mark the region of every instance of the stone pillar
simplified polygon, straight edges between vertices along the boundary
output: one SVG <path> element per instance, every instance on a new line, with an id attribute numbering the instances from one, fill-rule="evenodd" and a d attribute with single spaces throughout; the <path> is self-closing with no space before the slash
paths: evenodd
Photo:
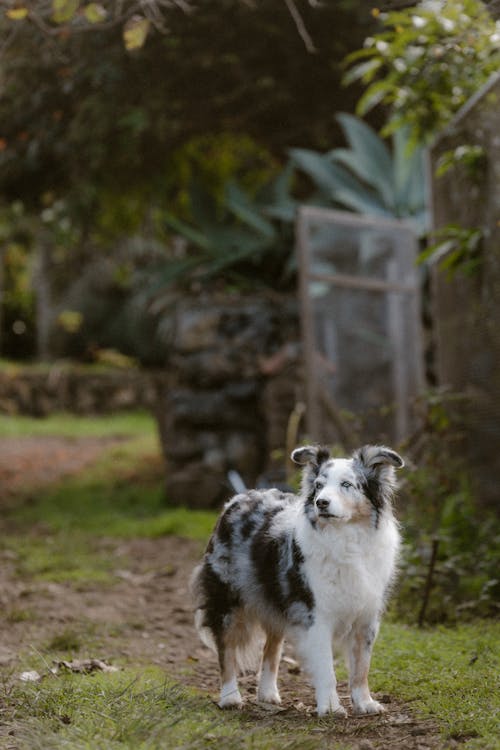
<path id="1" fill-rule="evenodd" d="M 273 375 L 265 371 L 270 358 L 299 335 L 294 300 L 269 296 L 225 296 L 208 294 L 200 299 L 182 300 L 179 304 L 168 377 L 161 390 L 159 420 L 164 454 L 167 462 L 166 489 L 168 503 L 195 507 L 215 507 L 233 493 L 226 475 L 230 469 L 238 471 L 247 485 L 251 487 L 268 467 L 271 447 L 269 426 L 272 420 L 273 408 L 263 394 Z M 295 391 L 287 382 L 283 397 L 274 394 L 282 412 L 290 412 L 294 409 Z"/>

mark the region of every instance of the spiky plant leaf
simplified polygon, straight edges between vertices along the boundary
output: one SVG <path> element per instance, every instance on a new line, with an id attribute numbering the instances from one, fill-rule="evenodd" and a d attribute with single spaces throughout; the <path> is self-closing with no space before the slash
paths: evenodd
<path id="1" fill-rule="evenodd" d="M 246 194 L 234 183 L 229 183 L 226 188 L 225 205 L 239 220 L 259 234 L 264 238 L 271 241 L 275 239 L 276 235 L 274 228 L 271 222 L 264 218 L 261 213 L 250 200 Z"/>
<path id="2" fill-rule="evenodd" d="M 349 153 L 348 164 L 349 168 L 362 180 L 376 188 L 380 193 L 386 205 L 390 205 L 394 195 L 394 187 L 392 177 L 392 160 L 390 152 L 385 143 L 372 128 L 358 118 L 342 112 L 337 117 L 346 138 L 351 148 Z M 346 155 L 345 149 L 339 151 L 339 161 L 345 165 Z M 336 150 L 330 154 L 335 159 Z"/>
<path id="3" fill-rule="evenodd" d="M 205 234 L 186 223 L 181 221 L 171 214 L 168 213 L 164 215 L 164 221 L 169 228 L 186 239 L 195 246 L 204 250 L 209 251 L 212 249 L 211 243 Z"/>

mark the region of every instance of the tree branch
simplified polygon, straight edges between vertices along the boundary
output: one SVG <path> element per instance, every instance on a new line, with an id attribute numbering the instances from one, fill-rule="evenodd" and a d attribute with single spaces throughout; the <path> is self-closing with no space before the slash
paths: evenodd
<path id="1" fill-rule="evenodd" d="M 307 30 L 303 20 L 297 7 L 294 0 L 284 0 L 289 12 L 293 19 L 298 32 L 304 43 L 306 50 L 310 53 L 316 53 L 317 50 L 310 35 Z"/>

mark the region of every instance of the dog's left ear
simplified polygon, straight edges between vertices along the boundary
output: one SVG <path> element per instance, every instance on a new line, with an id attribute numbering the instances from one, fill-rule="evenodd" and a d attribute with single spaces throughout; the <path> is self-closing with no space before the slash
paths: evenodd
<path id="1" fill-rule="evenodd" d="M 403 459 L 393 450 L 384 446 L 365 445 L 353 453 L 352 458 L 360 480 L 361 485 L 365 494 L 372 504 L 376 514 L 375 526 L 377 526 L 379 515 L 384 506 L 390 504 L 396 488 L 395 468 L 401 468 L 405 465 Z"/>
<path id="2" fill-rule="evenodd" d="M 404 465 L 404 461 L 398 453 L 391 449 L 384 446 L 365 445 L 353 454 L 353 459 L 357 460 L 361 465 L 368 469 L 375 469 L 375 467 L 380 467 L 384 465 L 392 466 L 396 468 L 402 468 Z"/>

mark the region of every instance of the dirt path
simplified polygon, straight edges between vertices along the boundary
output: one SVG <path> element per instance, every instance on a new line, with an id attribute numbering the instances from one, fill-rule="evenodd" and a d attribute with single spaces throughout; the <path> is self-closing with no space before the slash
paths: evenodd
<path id="1" fill-rule="evenodd" d="M 123 442 L 123 438 L 65 438 L 46 436 L 44 437 L 22 437 L 10 438 L 0 437 L 0 500 L 20 492 L 54 482 L 64 477 L 77 473 L 100 457 L 104 449 L 115 443 Z"/>
<path id="2" fill-rule="evenodd" d="M 20 579 L 16 572 L 16 553 L 4 552 L 0 561 L 0 668 L 15 675 L 23 671 L 40 668 L 40 655 L 54 638 L 71 633 L 85 641 L 85 633 L 92 632 L 93 653 L 79 653 L 82 658 L 97 657 L 115 664 L 158 665 L 177 680 L 206 692 L 208 699 L 216 699 L 218 682 L 215 656 L 199 642 L 194 631 L 188 588 L 189 575 L 201 552 L 200 544 L 174 537 L 159 539 L 137 539 L 125 542 L 114 539 L 99 539 L 100 552 L 106 553 L 113 561 L 115 583 L 110 586 L 43 583 Z M 409 706 L 399 703 L 394 696 L 377 695 L 378 699 L 387 704 L 388 713 L 381 717 L 351 718 L 333 723 L 322 729 L 312 718 L 313 694 L 302 673 L 286 659 L 281 664 L 280 683 L 284 709 L 272 715 L 274 720 L 302 726 L 310 719 L 315 732 L 326 732 L 330 740 L 343 741 L 346 749 L 359 750 L 391 749 L 420 750 L 457 747 L 453 742 L 443 746 L 434 723 L 414 719 Z M 102 443 L 88 444 L 84 452 L 79 445 L 78 460 L 72 450 L 51 440 L 48 446 L 45 437 L 43 448 L 33 439 L 23 442 L 23 456 L 19 454 L 20 444 L 16 446 L 16 459 L 29 468 L 29 480 L 31 484 L 37 479 L 35 467 L 40 456 L 51 454 L 50 479 L 77 470 L 100 454 Z M 249 676 L 242 679 L 243 691 L 247 698 L 247 715 L 257 721 L 264 716 L 269 720 L 270 713 L 255 703 L 255 677 Z M 40 481 L 47 481 L 49 475 L 45 462 L 40 461 Z M 0 463 L 0 476 L 6 477 L 6 468 L 13 465 L 12 460 Z M 349 706 L 345 684 L 340 684 L 340 693 L 345 706 Z M 70 462 L 59 464 L 59 457 L 63 455 Z M 294 655 L 286 649 L 285 656 L 290 660 Z M 4 439 L 2 456 L 7 456 Z M 21 612 L 31 613 L 24 619 Z"/>

